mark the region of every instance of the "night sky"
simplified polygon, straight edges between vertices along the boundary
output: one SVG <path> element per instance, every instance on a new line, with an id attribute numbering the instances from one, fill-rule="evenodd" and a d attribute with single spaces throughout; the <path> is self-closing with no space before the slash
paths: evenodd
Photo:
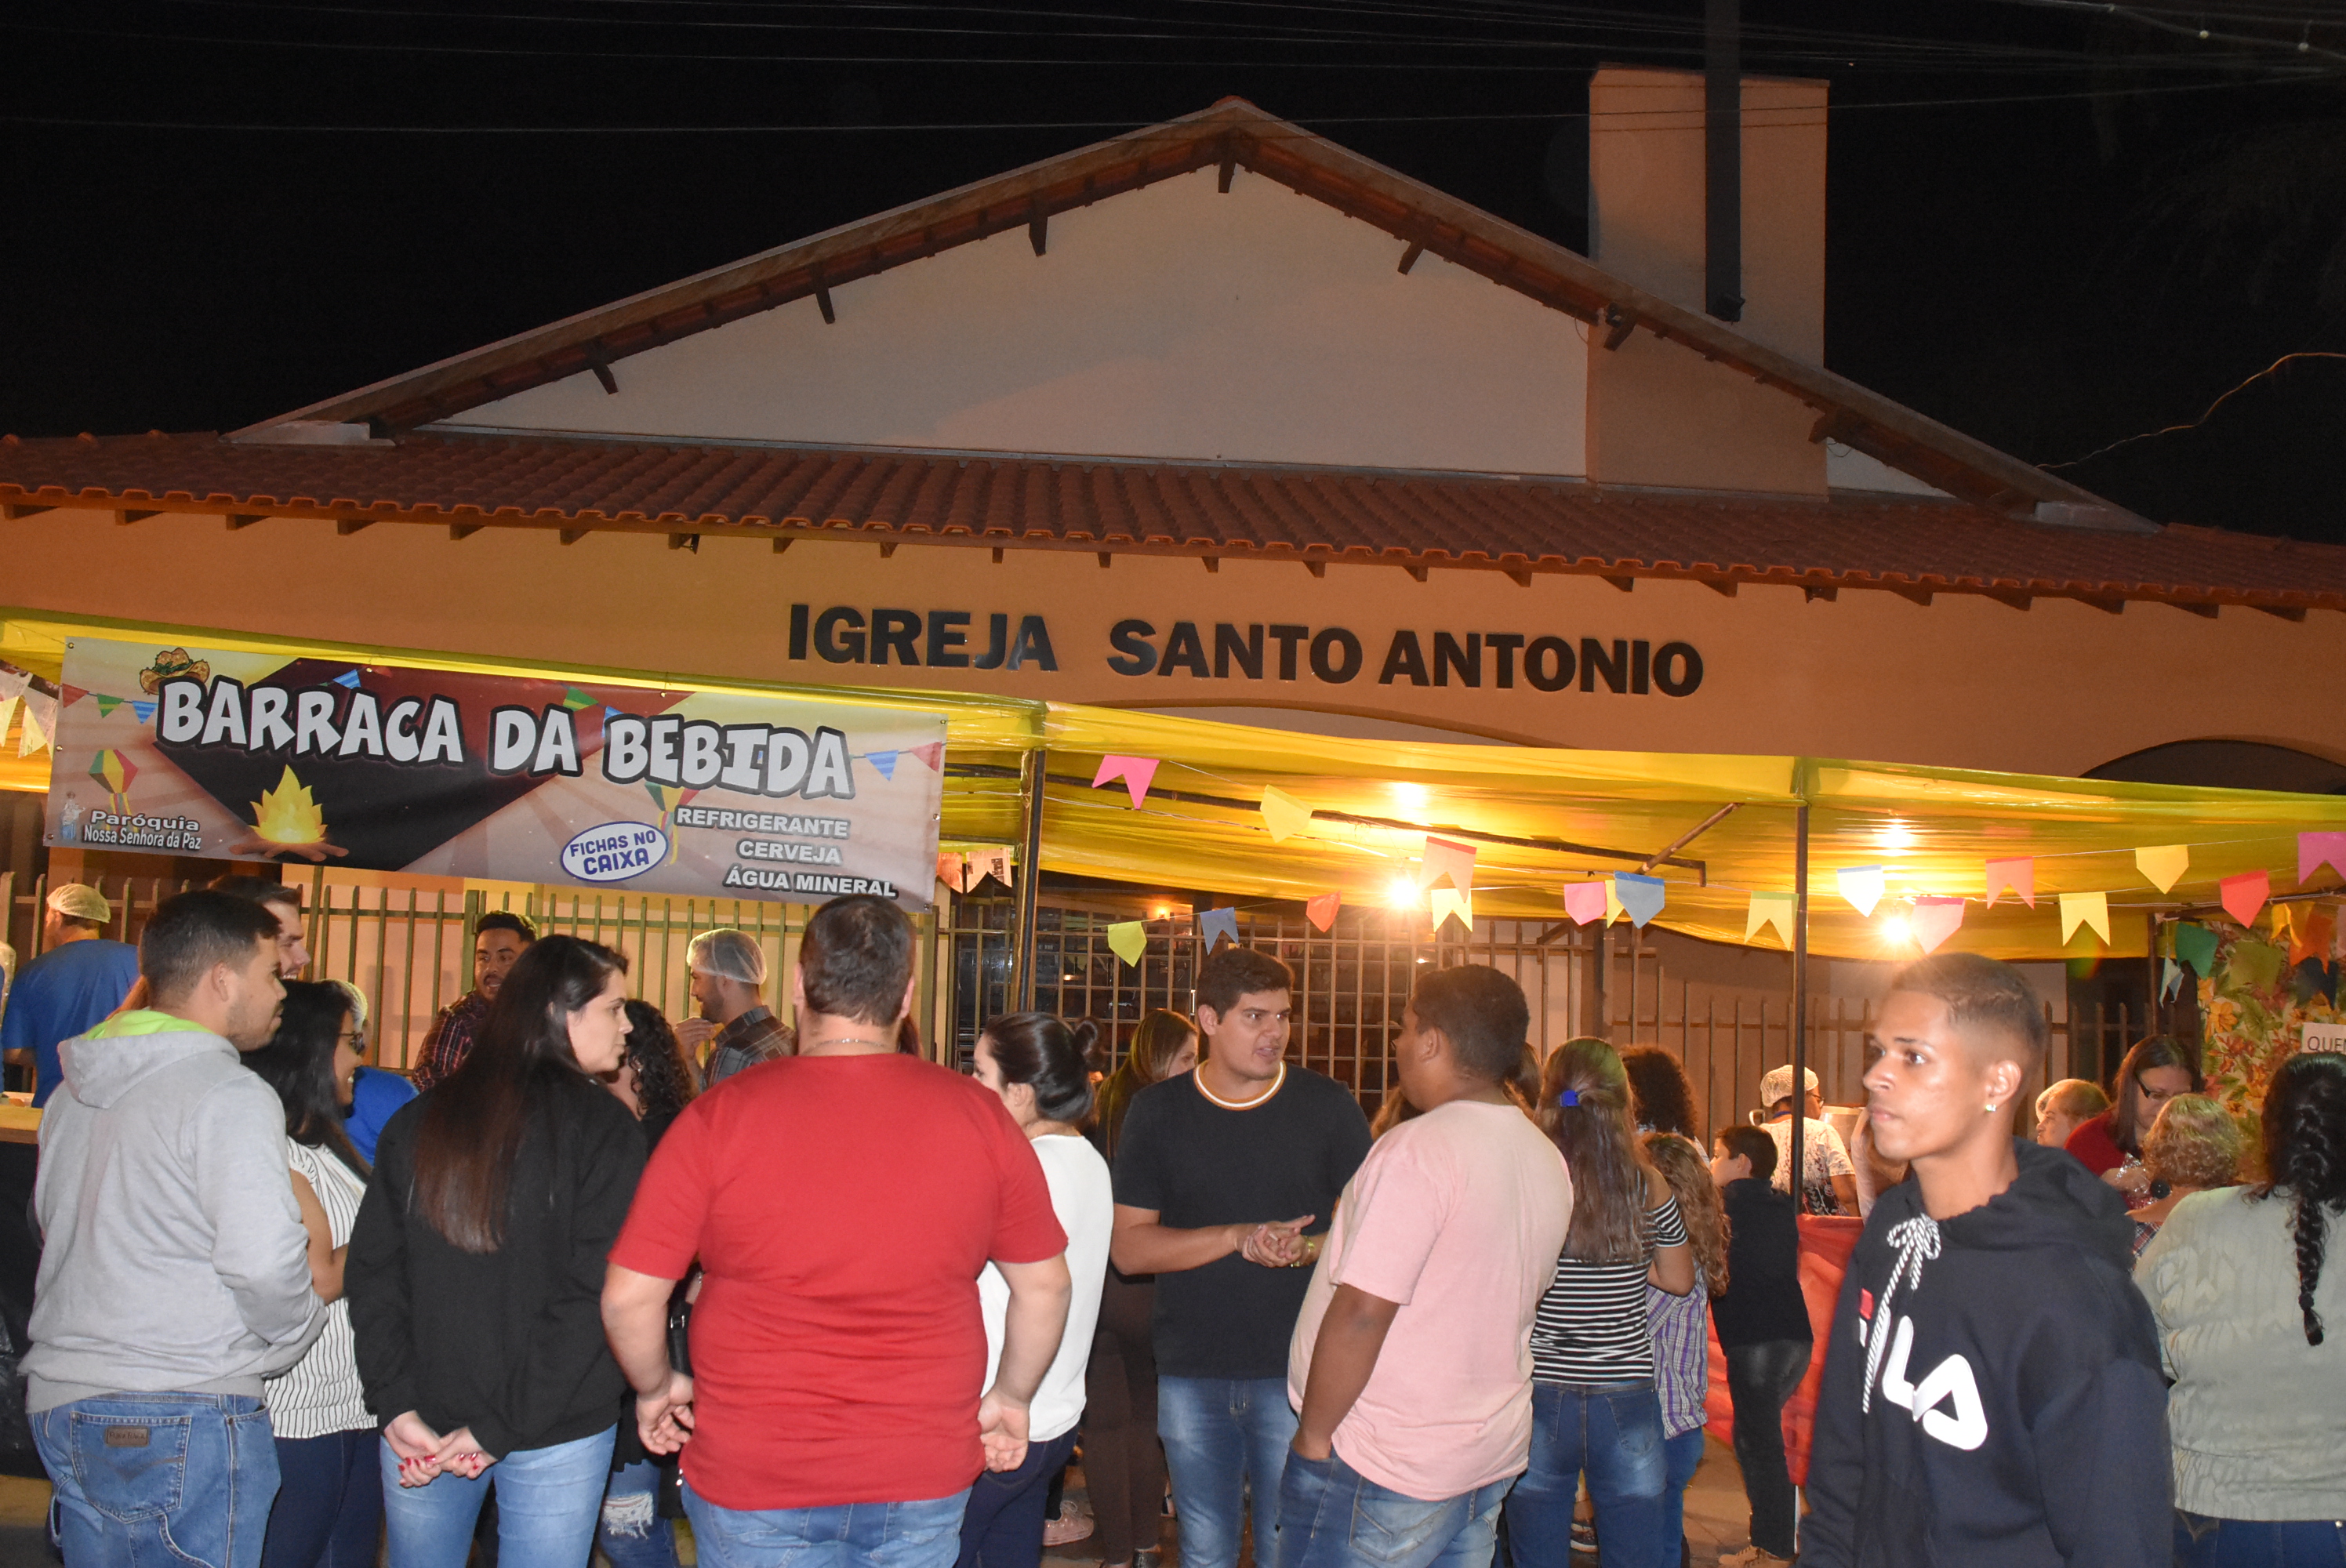
<path id="1" fill-rule="evenodd" d="M 696 270 L 1236 94 L 1542 234 L 1586 243 L 1586 72 L 1599 61 L 1698 66 L 1699 0 L 1584 5 L 1490 0 L 1089 0 L 792 5 L 709 0 L 92 0 L 0 14 L 11 90 L 0 107 L 0 429 L 27 435 L 230 429 Z M 2346 352 L 2346 25 L 2304 27 L 2314 0 L 2224 0 L 2116 12 L 2026 0 L 1902 0 L 1898 5 L 1746 1 L 1746 69 L 1828 78 L 1832 91 L 1827 362 L 1833 369 L 2020 455 L 2062 472 L 2155 518 L 2346 541 L 2346 358 L 2302 358 L 2241 387 L 2284 355 Z"/>

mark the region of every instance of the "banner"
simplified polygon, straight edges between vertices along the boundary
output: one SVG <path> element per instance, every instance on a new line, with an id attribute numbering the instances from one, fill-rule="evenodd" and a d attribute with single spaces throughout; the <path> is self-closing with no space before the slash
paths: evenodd
<path id="1" fill-rule="evenodd" d="M 244 860 L 326 862 L 362 869 L 772 901 L 816 902 L 845 893 L 875 893 L 912 909 L 927 908 L 937 855 L 944 716 L 842 702 L 586 684 L 284 656 L 77 639 L 68 642 L 46 826 L 48 844 Z"/>

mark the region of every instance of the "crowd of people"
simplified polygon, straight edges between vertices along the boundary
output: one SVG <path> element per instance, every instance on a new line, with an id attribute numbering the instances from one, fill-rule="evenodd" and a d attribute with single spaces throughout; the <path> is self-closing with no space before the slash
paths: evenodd
<path id="1" fill-rule="evenodd" d="M 675 1568 L 678 1516 L 710 1568 L 1032 1568 L 1078 1439 L 1107 1568 L 1155 1563 L 1168 1506 L 1195 1568 L 1561 1568 L 1592 1543 L 1606 1568 L 1665 1568 L 1685 1557 L 1684 1493 L 1702 1456 L 1711 1343 L 1721 1351 L 1751 1535 L 1732 1563 L 2335 1563 L 2346 1551 L 2346 1360 L 2326 1334 L 2346 1300 L 2326 1242 L 2346 1202 L 2346 1056 L 2307 1052 L 2282 1064 L 2251 1126 L 2205 1094 L 2194 1054 L 2167 1039 L 2136 1046 L 2108 1095 L 2066 1081 L 2038 1097 L 2035 1142 L 2012 1137 L 2021 1088 L 2044 1066 L 2045 1019 L 2019 972 L 1975 955 L 1937 955 L 1899 971 L 1878 1016 L 1854 1162 L 1809 1083 L 1771 1071 L 1758 1119 L 1704 1132 L 1674 1056 L 1576 1038 L 1538 1059 L 1523 992 L 1503 972 L 1470 963 L 1422 975 L 1392 1039 L 1392 1097 L 1372 1125 L 1352 1089 L 1290 1059 L 1295 983 L 1278 957 L 1229 944 L 1198 966 L 1194 1015 L 1148 1014 L 1104 1083 L 1095 1025 L 1028 1013 L 987 1021 L 964 1075 L 909 1053 L 916 939 L 892 903 L 843 897 L 810 917 L 779 1022 L 760 944 L 737 931 L 702 932 L 688 952 L 698 1017 L 675 1023 L 631 996 L 624 955 L 499 914 L 478 923 L 474 989 L 435 1019 L 413 1087 L 365 1064 L 366 1003 L 351 987 L 304 981 L 299 901 L 236 878 L 155 911 L 121 997 L 62 1042 L 44 1120 L 36 1212 L 45 1239 L 25 1368 L 33 1434 L 55 1485 L 67 1568 L 190 1560 L 218 1568 L 460 1568 L 479 1546 L 512 1568 Z M 1866 1213 L 1823 1346 L 1815 1341 L 1799 1268 L 1800 1210 Z M 1783 1441 L 1784 1406 L 1822 1354 L 1803 1514 Z M 63 889 L 57 918 L 103 926 L 95 906 Z"/>

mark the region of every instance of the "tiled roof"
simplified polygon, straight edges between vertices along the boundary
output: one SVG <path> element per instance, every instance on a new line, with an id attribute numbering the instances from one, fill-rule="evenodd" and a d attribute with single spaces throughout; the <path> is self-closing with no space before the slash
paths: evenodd
<path id="1" fill-rule="evenodd" d="M 2019 606 L 2037 596 L 2077 598 L 2116 611 L 2127 599 L 2158 600 L 2210 614 L 2229 604 L 2298 617 L 2308 608 L 2346 609 L 2346 549 L 2172 525 L 2145 532 L 2098 531 L 2031 521 L 1960 502 L 1877 495 L 1802 498 L 1601 487 L 1569 481 L 1222 464 L 530 436 L 413 434 L 374 445 L 270 445 L 156 433 L 144 437 L 0 441 L 0 514 L 68 506 L 112 511 L 124 522 L 162 512 L 219 514 L 234 527 L 271 516 L 332 520 L 344 534 L 379 523 L 555 529 L 794 538 L 852 535 L 875 542 L 1300 561 L 1387 563 L 1420 574 L 1436 567 L 1698 580 L 1729 593 L 1744 582 L 1887 590 L 1926 601 L 1932 593 L 1981 593 Z"/>
<path id="2" fill-rule="evenodd" d="M 2091 493 L 1826 370 L 1777 351 L 1709 316 L 1674 304 L 1606 272 L 1582 256 L 1236 98 L 816 235 L 323 401 L 275 420 L 369 423 L 392 432 L 418 428 L 531 388 L 590 372 L 607 379 L 622 358 L 811 296 L 831 317 L 830 289 L 1000 233 L 1025 229 L 1041 254 L 1052 216 L 1198 169 L 1219 166 L 1224 188 L 1238 168 L 1278 182 L 1392 235 L 1402 271 L 1425 252 L 1599 329 L 1592 340 L 1610 349 L 1639 330 L 1673 341 L 1806 404 L 1815 416 L 1815 438 L 1839 441 L 1951 494 L 2015 512 L 2039 502 L 2107 506 Z"/>

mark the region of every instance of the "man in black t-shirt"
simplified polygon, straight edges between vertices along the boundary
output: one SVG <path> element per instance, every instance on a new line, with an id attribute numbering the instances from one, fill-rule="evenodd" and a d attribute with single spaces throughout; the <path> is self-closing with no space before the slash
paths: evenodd
<path id="1" fill-rule="evenodd" d="M 1368 1125 L 1351 1090 L 1284 1060 L 1291 1016 L 1292 974 L 1279 959 L 1232 944 L 1213 954 L 1198 972 L 1197 1017 L 1206 1045 L 1196 1071 L 1145 1088 L 1134 1098 L 1120 1135 L 1114 1174 L 1116 1205 L 1111 1258 L 1125 1275 L 1156 1274 L 1155 1348 L 1160 1375 L 1158 1427 L 1180 1524 L 1183 1568 L 1236 1568 L 1247 1489 L 1257 1502 L 1259 1523 L 1271 1522 L 1297 1418 L 1287 1399 L 1288 1345 L 1336 1201 L 1370 1147 Z M 1255 1562 L 1270 1562 L 1270 1542 L 1257 1530 Z"/>

